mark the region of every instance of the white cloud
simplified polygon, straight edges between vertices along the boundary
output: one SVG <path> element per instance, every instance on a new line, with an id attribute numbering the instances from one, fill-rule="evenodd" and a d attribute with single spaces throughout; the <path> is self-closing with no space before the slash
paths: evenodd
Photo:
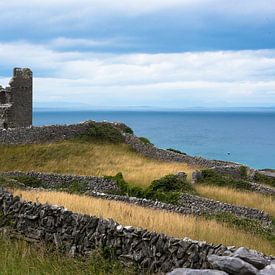
<path id="1" fill-rule="evenodd" d="M 64 101 L 88 103 L 92 105 L 139 105 L 186 106 L 209 105 L 213 106 L 230 105 L 234 106 L 269 105 L 275 105 L 275 50 L 239 51 L 195 52 L 190 52 L 171 54 L 96 54 L 92 52 L 62 52 L 52 49 L 52 41 L 47 45 L 37 45 L 23 42 L 15 43 L 0 43 L 0 76 L 2 67 L 25 66 L 33 68 L 35 79 L 35 101 Z M 7 78 L 0 79 L 2 85 L 7 83 Z M 70 44 L 79 43 L 79 41 L 68 40 Z M 90 44 L 88 40 L 83 42 Z M 97 43 L 95 40 L 90 43 Z"/>
<path id="2" fill-rule="evenodd" d="M 118 16 L 135 16 L 162 11 L 173 10 L 179 10 L 188 17 L 190 12 L 196 15 L 201 12 L 205 13 L 209 12 L 218 15 L 226 15 L 231 17 L 242 16 L 250 16 L 251 19 L 260 18 L 264 20 L 263 16 L 274 16 L 275 8 L 275 0 L 223 0 L 119 0 L 121 1 L 105 0 L 51 0 L 44 1 L 38 0 L 30 0 L 26 1 L 16 0 L 2 1 L 0 3 L 1 16 L 0 22 L 6 22 L 10 20 L 16 24 L 19 21 L 25 22 L 33 21 L 36 25 L 44 21 L 49 24 L 53 24 L 57 29 L 61 26 L 57 23 L 70 21 L 77 19 L 80 25 L 87 21 L 92 22 L 104 14 Z M 67 28 L 75 27 L 74 25 L 68 23 Z"/>

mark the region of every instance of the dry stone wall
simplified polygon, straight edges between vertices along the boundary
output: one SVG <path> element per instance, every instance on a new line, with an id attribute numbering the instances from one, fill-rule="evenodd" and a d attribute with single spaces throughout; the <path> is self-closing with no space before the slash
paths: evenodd
<path id="1" fill-rule="evenodd" d="M 102 177 L 87 176 L 67 175 L 52 173 L 42 173 L 36 172 L 30 171 L 32 172 L 25 172 L 17 171 L 15 172 L 7 172 L 1 173 L 2 175 L 18 177 L 26 177 L 24 176 L 31 177 L 37 179 L 41 181 L 41 187 L 48 189 L 54 189 L 67 188 L 76 183 L 80 184 L 84 184 L 86 188 L 86 192 L 91 192 L 93 191 L 98 192 L 115 193 L 119 191 L 119 189 L 115 181 Z"/>
<path id="2" fill-rule="evenodd" d="M 228 166 L 232 167 L 231 171 L 235 170 L 239 173 L 240 164 L 229 162 L 217 160 L 210 160 L 200 157 L 195 157 L 184 154 L 177 153 L 169 150 L 160 149 L 151 144 L 146 144 L 142 142 L 139 138 L 133 135 L 126 134 L 125 139 L 127 144 L 133 149 L 139 153 L 145 156 L 159 160 L 181 162 L 200 167 L 207 168 L 212 168 L 217 166 L 219 167 Z"/>
<path id="3" fill-rule="evenodd" d="M 193 214 L 201 215 L 204 213 L 212 214 L 216 214 L 224 212 L 228 212 L 240 217 L 251 219 L 259 220 L 264 224 L 269 226 L 271 224 L 271 220 L 268 214 L 263 211 L 258 209 L 238 206 L 230 204 L 201 197 L 188 194 L 182 194 L 178 200 L 178 204 L 183 207 L 190 209 L 192 209 Z"/>
<path id="4" fill-rule="evenodd" d="M 90 122 L 89 121 L 77 124 L 67 125 L 56 125 L 36 127 L 30 126 L 32 127 L 27 127 L 8 129 L 0 129 L 0 144 L 32 144 L 39 143 L 52 142 L 71 139 L 85 133 L 90 126 Z"/>
<path id="5" fill-rule="evenodd" d="M 202 242 L 198 242 L 187 239 L 178 239 L 142 229 L 121 225 L 112 220 L 102 219 L 92 216 L 82 215 L 71 212 L 61 207 L 34 203 L 22 201 L 19 197 L 15 197 L 7 191 L 0 189 L 0 228 L 5 228 L 12 234 L 32 240 L 49 244 L 55 244 L 57 248 L 62 249 L 66 252 L 72 255 L 82 255 L 89 254 L 90 251 L 98 247 L 108 247 L 112 249 L 116 257 L 122 261 L 131 262 L 142 268 L 146 268 L 151 272 L 168 272 L 175 268 L 181 267 L 185 267 L 198 269 L 211 267 L 207 257 L 211 255 L 223 256 L 234 253 L 237 249 L 233 247 L 229 248 L 222 245 L 215 245 Z M 259 254 L 267 263 L 271 262 L 272 258 Z"/>

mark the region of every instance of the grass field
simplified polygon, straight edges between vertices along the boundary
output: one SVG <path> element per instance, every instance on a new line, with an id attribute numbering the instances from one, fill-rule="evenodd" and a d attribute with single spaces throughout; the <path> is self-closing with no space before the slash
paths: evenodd
<path id="1" fill-rule="evenodd" d="M 154 180 L 168 174 L 183 171 L 191 175 L 194 168 L 182 163 L 170 162 L 163 162 L 146 158 L 134 152 L 126 144 L 105 144 L 71 141 L 49 144 L 13 146 L 0 146 L 0 171 L 10 171 L 12 170 L 50 172 L 65 173 L 82 175 L 105 176 L 113 176 L 122 171 L 125 180 L 132 184 L 143 186 L 147 186 Z"/>
<path id="2" fill-rule="evenodd" d="M 221 201 L 232 204 L 254 208 L 257 208 L 263 210 L 268 213 L 275 218 L 275 198 L 271 196 L 266 196 L 261 194 L 249 192 L 242 191 L 226 187 L 217 187 L 212 185 L 206 186 L 208 185 L 196 185 L 195 188 L 199 194 L 199 195 L 207 197 L 216 200 Z"/>
<path id="3" fill-rule="evenodd" d="M 198 218 L 191 216 L 186 216 L 159 210 L 146 209 L 139 206 L 131 205 L 120 202 L 105 200 L 59 192 L 33 191 L 18 190 L 13 193 L 22 196 L 25 200 L 37 202 L 61 205 L 74 212 L 99 216 L 97 217 L 112 218 L 124 225 L 130 225 L 145 228 L 149 230 L 164 233 L 171 236 L 178 237 L 188 237 L 197 240 L 204 240 L 208 242 L 218 243 L 222 243 L 226 245 L 244 246 L 261 251 L 267 254 L 271 254 L 275 255 L 275 247 L 268 241 L 256 235 L 239 230 L 230 225 L 230 227 L 212 220 L 206 220 L 203 218 Z"/>
<path id="4" fill-rule="evenodd" d="M 45 274 L 54 274 L 58 275 L 69 274 L 97 274 L 101 275 L 110 274 L 120 275 L 137 274 L 134 270 L 124 267 L 116 261 L 113 261 L 109 259 L 105 259 L 100 251 L 95 251 L 91 256 L 86 259 L 69 258 L 43 246 L 35 244 L 30 244 L 20 240 L 11 240 L 4 236 L 0 235 L 0 275 L 6 275 Z"/>

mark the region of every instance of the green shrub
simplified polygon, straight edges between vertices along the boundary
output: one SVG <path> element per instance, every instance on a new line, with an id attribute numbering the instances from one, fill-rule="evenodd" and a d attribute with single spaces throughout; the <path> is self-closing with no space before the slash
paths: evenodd
<path id="1" fill-rule="evenodd" d="M 240 168 L 240 172 L 241 178 L 246 179 L 247 179 L 248 175 L 248 170 L 246 166 L 241 166 Z"/>
<path id="2" fill-rule="evenodd" d="M 121 131 L 116 127 L 110 124 L 106 123 L 92 123 L 90 127 L 84 134 L 80 136 L 81 139 L 87 141 L 91 140 L 96 141 L 102 142 L 117 143 L 122 143 L 124 142 L 124 138 Z"/>
<path id="3" fill-rule="evenodd" d="M 178 199 L 182 192 L 195 193 L 195 191 L 190 183 L 189 184 L 186 180 L 175 175 L 168 175 L 160 179 L 153 181 L 149 187 L 144 189 L 136 186 L 132 186 L 127 183 L 124 179 L 122 173 L 118 173 L 115 177 L 106 177 L 112 179 L 116 181 L 119 187 L 121 195 L 126 195 L 139 198 L 144 198 L 161 201 L 163 202 L 176 204 Z"/>
<path id="4" fill-rule="evenodd" d="M 273 187 L 275 187 L 275 178 L 270 177 L 260 173 L 256 172 L 255 175 L 255 179 L 254 177 L 255 181 L 256 181 L 260 183 L 263 183 L 269 185 Z"/>
<path id="5" fill-rule="evenodd" d="M 219 186 L 225 186 L 232 187 L 238 189 L 251 190 L 251 186 L 249 182 L 243 179 L 239 179 L 232 177 L 234 176 L 227 175 L 223 175 L 211 169 L 207 169 L 202 171 L 202 176 L 198 179 L 198 183 L 207 184 L 211 184 Z"/>
<path id="6" fill-rule="evenodd" d="M 176 191 L 183 192 L 194 193 L 195 191 L 191 183 L 190 183 L 184 178 L 180 177 L 176 175 L 171 174 L 158 179 L 153 181 L 149 187 L 148 188 L 148 192 L 151 191 L 160 191 L 167 192 Z"/>
<path id="7" fill-rule="evenodd" d="M 146 144 L 150 144 L 153 145 L 149 139 L 144 137 L 139 137 L 139 139 L 142 143 Z"/>
<path id="8" fill-rule="evenodd" d="M 12 176 L 11 178 L 17 181 L 19 182 L 17 183 L 22 183 L 28 187 L 35 188 L 43 187 L 41 186 L 43 185 L 41 180 L 37 178 L 28 176 Z"/>
<path id="9" fill-rule="evenodd" d="M 171 148 L 170 148 L 166 149 L 166 150 L 180 154 L 184 155 L 188 155 L 186 153 L 182 152 L 179 150 Z"/>
<path id="10" fill-rule="evenodd" d="M 120 124 L 116 124 L 115 127 L 119 129 L 124 133 L 130 134 L 134 134 L 134 132 L 130 127 L 123 123 L 118 123 Z"/>
<path id="11" fill-rule="evenodd" d="M 61 189 L 70 193 L 77 193 L 75 194 L 84 193 L 86 190 L 87 192 L 87 187 L 88 183 L 86 182 L 80 182 L 74 181 L 67 187 Z"/>

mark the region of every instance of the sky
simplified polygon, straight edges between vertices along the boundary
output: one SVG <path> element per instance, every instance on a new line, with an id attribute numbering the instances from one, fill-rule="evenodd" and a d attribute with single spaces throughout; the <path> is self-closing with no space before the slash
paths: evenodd
<path id="1" fill-rule="evenodd" d="M 118 1 L 102 0 L 27 0 L 0 0 L 0 85 L 7 86 L 13 67 L 30 67 L 34 74 L 34 106 L 77 106 L 81 108 L 98 107 L 126 108 L 141 107 L 163 108 L 218 107 L 275 107 L 275 0 L 122 0 Z"/>

